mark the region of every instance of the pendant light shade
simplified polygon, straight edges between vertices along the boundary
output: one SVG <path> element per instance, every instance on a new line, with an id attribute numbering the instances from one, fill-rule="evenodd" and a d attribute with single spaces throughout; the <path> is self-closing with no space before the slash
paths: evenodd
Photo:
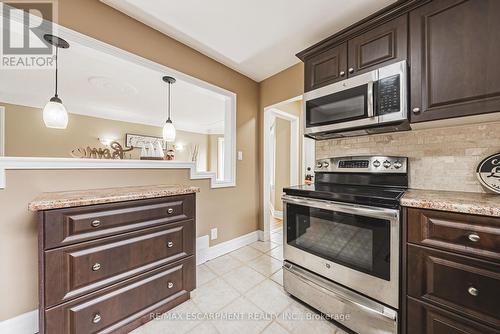
<path id="1" fill-rule="evenodd" d="M 176 135 L 176 130 L 171 120 L 167 120 L 163 127 L 163 139 L 168 142 L 172 142 L 175 141 Z"/>
<path id="2" fill-rule="evenodd" d="M 61 129 L 66 129 L 68 124 L 68 114 L 62 102 L 59 98 L 53 97 L 45 106 L 43 110 L 43 119 L 46 127 L 50 128 Z"/>
<path id="3" fill-rule="evenodd" d="M 162 78 L 164 82 L 168 83 L 168 94 L 167 119 L 163 127 L 163 139 L 167 142 L 174 142 L 176 137 L 176 131 L 175 127 L 172 122 L 170 117 L 171 115 L 171 85 L 176 82 L 176 79 L 172 77 L 166 76 Z"/>
<path id="4" fill-rule="evenodd" d="M 63 39 L 53 35 L 45 34 L 44 37 L 45 41 L 52 45 L 56 48 L 56 54 L 55 59 L 56 63 L 55 78 L 55 94 L 45 106 L 43 110 L 43 119 L 46 127 L 49 128 L 62 129 L 66 129 L 68 124 L 68 114 L 66 109 L 62 103 L 62 100 L 58 96 L 58 48 L 69 48 L 69 43 Z"/>

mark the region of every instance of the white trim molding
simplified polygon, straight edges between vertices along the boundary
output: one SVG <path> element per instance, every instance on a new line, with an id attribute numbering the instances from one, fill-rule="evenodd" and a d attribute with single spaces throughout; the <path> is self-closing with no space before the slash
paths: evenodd
<path id="1" fill-rule="evenodd" d="M 130 160 L 113 162 L 101 160 L 96 161 L 91 159 L 87 161 L 75 159 L 55 158 L 0 158 L 0 189 L 5 188 L 5 170 L 12 169 L 85 169 L 130 168 L 160 169 L 179 168 L 190 168 L 191 179 L 211 179 L 211 188 L 236 187 L 236 147 L 237 127 L 236 123 L 237 103 L 237 95 L 233 92 L 186 74 L 130 52 L 124 50 L 52 22 L 48 24 L 39 26 L 45 34 L 53 31 L 43 31 L 44 27 L 48 26 L 53 27 L 59 36 L 72 43 L 91 48 L 98 51 L 145 67 L 149 69 L 176 77 L 177 79 L 221 95 L 224 97 L 226 106 L 224 127 L 225 149 L 225 174 L 223 180 L 217 180 L 215 172 L 196 171 L 196 167 L 193 162 L 167 161 L 134 161 Z M 30 20 L 24 20 L 24 15 L 14 11 L 10 16 L 11 20 L 26 25 Z"/>
<path id="2" fill-rule="evenodd" d="M 39 329 L 38 322 L 38 310 L 34 310 L 6 320 L 0 322 L 0 333 L 5 334 L 33 334 L 38 333 Z"/>
<path id="3" fill-rule="evenodd" d="M 162 161 L 140 160 L 116 160 L 94 159 L 58 158 L 14 157 L 0 157 L 0 189 L 4 189 L 7 185 L 6 174 L 6 170 L 44 170 L 99 169 L 190 169 L 190 179 L 194 180 L 201 179 L 209 179 L 211 188 L 219 188 L 232 186 L 229 182 L 217 180 L 216 172 L 201 172 L 196 170 L 196 163 L 188 161 Z"/>
<path id="4" fill-rule="evenodd" d="M 4 156 L 5 154 L 5 107 L 0 106 L 0 157 Z"/>
<path id="5" fill-rule="evenodd" d="M 254 231 L 244 235 L 221 243 L 211 247 L 208 247 L 209 240 L 208 235 L 197 238 L 196 245 L 201 248 L 197 248 L 197 265 L 201 264 L 205 262 L 231 252 L 259 240 L 260 231 Z"/>

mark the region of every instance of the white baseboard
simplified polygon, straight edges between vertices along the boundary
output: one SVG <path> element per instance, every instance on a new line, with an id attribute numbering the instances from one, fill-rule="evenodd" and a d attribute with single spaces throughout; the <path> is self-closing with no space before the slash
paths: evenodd
<path id="1" fill-rule="evenodd" d="M 203 249 L 197 249 L 197 265 L 220 256 L 226 254 L 259 240 L 260 235 L 259 231 L 255 231 L 245 235 L 223 242 L 212 247 L 206 247 Z M 197 238 L 197 246 L 199 242 L 202 246 L 203 245 L 208 242 L 208 236 L 205 236 Z"/>
<path id="2" fill-rule="evenodd" d="M 38 333 L 38 309 L 30 312 L 22 314 L 13 318 L 5 320 L 0 322 L 0 333 L 5 334 L 33 334 Z"/>
<path id="3" fill-rule="evenodd" d="M 258 239 L 261 241 L 266 241 L 265 239 L 265 235 L 263 230 L 259 230 L 257 231 L 258 233 Z"/>
<path id="4" fill-rule="evenodd" d="M 209 237 L 208 235 L 200 237 L 196 239 L 196 247 L 197 265 L 201 264 L 207 261 L 228 253 L 259 240 L 263 240 L 262 238 L 264 234 L 262 230 L 258 230 L 222 243 L 221 243 L 209 248 Z M 32 311 L 4 321 L 0 322 L 0 334 L 33 334 L 38 333 L 38 310 Z"/>

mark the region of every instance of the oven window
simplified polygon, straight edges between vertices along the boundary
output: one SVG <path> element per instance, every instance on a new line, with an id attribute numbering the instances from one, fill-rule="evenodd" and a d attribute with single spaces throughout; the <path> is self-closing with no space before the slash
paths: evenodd
<path id="1" fill-rule="evenodd" d="M 363 85 L 314 99 L 306 102 L 306 121 L 307 127 L 312 127 L 348 121 L 367 117 L 367 85 Z"/>
<path id="2" fill-rule="evenodd" d="M 390 280 L 390 222 L 385 220 L 326 210 L 287 203 L 286 212 L 287 243 L 292 246 L 321 257 L 325 259 L 386 280 Z"/>

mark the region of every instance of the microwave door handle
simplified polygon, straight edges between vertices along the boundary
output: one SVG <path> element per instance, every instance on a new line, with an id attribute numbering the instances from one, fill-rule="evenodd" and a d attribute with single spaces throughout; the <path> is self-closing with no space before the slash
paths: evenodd
<path id="1" fill-rule="evenodd" d="M 369 118 L 373 118 L 375 116 L 374 109 L 374 102 L 373 91 L 374 83 L 373 81 L 369 81 L 367 84 L 367 115 Z"/>

